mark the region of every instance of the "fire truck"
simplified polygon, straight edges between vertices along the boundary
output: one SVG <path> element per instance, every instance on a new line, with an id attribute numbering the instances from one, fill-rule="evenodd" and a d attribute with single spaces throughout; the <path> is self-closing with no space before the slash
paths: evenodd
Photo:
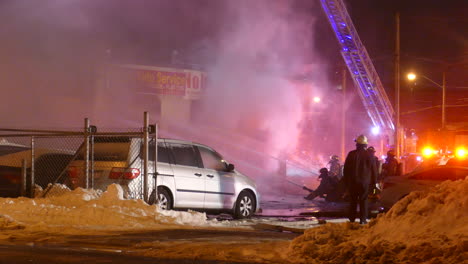
<path id="1" fill-rule="evenodd" d="M 417 169 L 444 165 L 468 167 L 468 130 L 453 129 L 451 130 L 428 130 L 420 132 L 417 136 L 413 131 L 405 134 L 402 140 L 402 150 L 404 154 L 400 157 L 403 164 L 402 172 L 407 173 Z"/>
<path id="2" fill-rule="evenodd" d="M 448 160 L 452 159 L 463 160 L 468 157 L 468 130 L 442 130 L 440 131 L 427 131 L 420 136 L 419 139 L 418 146 L 420 146 L 420 152 L 425 159 L 439 159 L 441 164 L 438 165 L 444 165 Z"/>

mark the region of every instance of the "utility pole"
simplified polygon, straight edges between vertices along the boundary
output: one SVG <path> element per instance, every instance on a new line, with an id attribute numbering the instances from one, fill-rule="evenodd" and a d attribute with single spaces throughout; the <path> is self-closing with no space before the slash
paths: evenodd
<path id="1" fill-rule="evenodd" d="M 400 156 L 400 134 L 399 136 L 400 128 L 400 17 L 398 11 L 395 18 L 396 20 L 396 27 L 395 50 L 395 63 L 394 68 L 395 80 L 395 153 L 397 158 L 401 157 Z"/>
<path id="2" fill-rule="evenodd" d="M 446 129 L 445 128 L 446 118 L 446 111 L 445 113 L 446 107 L 446 73 L 444 70 L 442 78 L 442 107 L 441 105 L 442 111 L 442 130 Z"/>
<path id="3" fill-rule="evenodd" d="M 341 115 L 341 159 L 344 161 L 346 157 L 345 146 L 345 134 L 346 126 L 346 107 L 345 103 L 346 95 L 346 76 L 347 78 L 346 71 L 346 66 L 344 66 L 342 70 L 342 94 Z"/>

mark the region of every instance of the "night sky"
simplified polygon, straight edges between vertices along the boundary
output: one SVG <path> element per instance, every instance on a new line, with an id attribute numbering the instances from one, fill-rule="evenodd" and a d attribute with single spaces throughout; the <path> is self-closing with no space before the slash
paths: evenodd
<path id="1" fill-rule="evenodd" d="M 392 103 L 394 102 L 394 66 L 393 62 L 395 33 L 395 12 L 400 12 L 401 48 L 401 113 L 441 104 L 441 89 L 425 80 L 419 80 L 415 83 L 408 82 L 405 78 L 406 74 L 411 71 L 420 73 L 440 84 L 442 83 L 442 72 L 447 71 L 447 105 L 466 105 L 468 101 L 468 23 L 468 2 L 453 0 L 447 1 L 402 1 L 382 0 L 378 1 L 366 0 L 351 0 L 347 2 L 348 9 L 357 30 L 372 59 Z M 402 114 L 401 124 L 408 128 L 427 129 L 440 128 L 440 108 L 406 115 Z M 468 122 L 468 107 L 457 107 L 447 109 L 447 122 Z M 339 62 L 340 58 L 336 58 L 336 47 L 325 47 L 328 56 Z M 329 28 L 324 26 L 327 22 L 323 16 L 317 25 L 325 36 Z M 330 40 L 316 42 L 325 46 Z"/>

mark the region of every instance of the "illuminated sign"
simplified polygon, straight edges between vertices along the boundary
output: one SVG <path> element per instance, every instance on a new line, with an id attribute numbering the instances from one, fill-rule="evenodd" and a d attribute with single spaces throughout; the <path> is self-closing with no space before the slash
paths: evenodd
<path id="1" fill-rule="evenodd" d="M 119 65 L 120 71 L 124 70 L 128 85 L 134 86 L 138 90 L 157 94 L 182 96 L 186 99 L 198 99 L 201 95 L 201 91 L 205 89 L 206 83 L 206 73 L 200 71 L 169 68 L 134 65 Z"/>

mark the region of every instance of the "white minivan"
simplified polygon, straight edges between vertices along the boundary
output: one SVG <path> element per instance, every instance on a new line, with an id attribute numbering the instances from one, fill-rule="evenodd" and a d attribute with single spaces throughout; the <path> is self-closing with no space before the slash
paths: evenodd
<path id="1" fill-rule="evenodd" d="M 157 174 L 154 173 L 155 145 L 154 140 L 150 141 L 149 148 L 149 202 L 153 204 L 156 200 L 155 193 L 155 180 L 157 184 L 158 203 L 162 209 L 192 209 L 206 211 L 221 211 L 230 213 L 236 218 L 248 218 L 259 210 L 259 195 L 253 180 L 234 169 L 234 165 L 229 163 L 218 153 L 210 147 L 200 144 L 181 140 L 167 139 L 158 139 L 157 164 Z M 126 191 L 126 198 L 141 198 L 143 191 L 143 163 L 142 142 L 141 138 L 119 137 L 95 137 L 92 150 L 93 164 L 92 182 L 88 185 L 98 189 L 105 190 L 110 184 L 117 183 L 123 186 Z M 79 155 L 68 167 L 68 177 L 72 188 L 84 187 L 84 166 L 83 155 Z"/>

